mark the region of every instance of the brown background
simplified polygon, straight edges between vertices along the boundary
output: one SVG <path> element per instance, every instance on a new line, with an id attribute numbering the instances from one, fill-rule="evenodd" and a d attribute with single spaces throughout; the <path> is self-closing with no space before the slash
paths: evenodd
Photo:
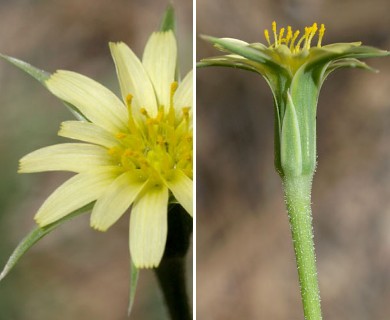
<path id="1" fill-rule="evenodd" d="M 197 303 L 198 319 L 217 320 L 258 319 L 281 320 L 294 320 L 303 319 L 293 252 L 280 181 L 273 167 L 273 110 L 271 93 L 262 77 L 240 70 L 211 68 L 198 70 L 197 83 L 197 168 L 198 172 L 197 243 Z M 359 70 L 342 70 L 330 76 L 324 85 L 320 96 L 318 118 L 318 169 L 314 180 L 313 203 L 315 237 L 324 319 L 385 320 L 390 318 L 390 61 L 390 57 L 366 61 L 372 66 L 381 70 L 379 75 Z M 361 1 L 289 0 L 268 1 L 197 0 L 197 33 L 220 37 L 226 36 L 253 42 L 264 42 L 263 30 L 270 27 L 274 19 L 281 25 L 291 24 L 295 29 L 316 22 L 325 24 L 327 29 L 323 43 L 361 41 L 365 44 L 390 50 L 390 2 L 386 0 Z M 198 59 L 219 53 L 199 39 L 198 44 Z"/>
<path id="2" fill-rule="evenodd" d="M 96 232 L 89 227 L 89 215 L 85 215 L 63 226 L 36 245 L 18 264 L 9 276 L 0 285 L 0 320 L 32 320 L 77 319 L 112 320 L 127 319 L 127 305 L 129 281 L 128 216 L 122 219 L 106 233 Z M 115 91 L 119 92 L 114 67 L 108 48 L 108 41 L 126 41 L 140 56 L 150 33 L 158 28 L 160 19 L 168 1 L 134 0 L 39 0 L 20 0 L 4 1 L 0 2 L 0 52 L 20 58 L 48 71 L 52 72 L 60 68 L 76 71 L 96 79 Z M 20 71 L 0 60 L 0 265 L 2 265 L 18 242 L 34 226 L 33 215 L 47 196 L 70 175 L 50 173 L 17 175 L 17 160 L 32 150 L 66 140 L 56 136 L 60 122 L 72 119 L 71 115 L 57 99 L 49 94 L 41 85 Z M 168 319 L 159 290 L 152 271 L 142 271 L 132 319 L 155 320 Z M 186 0 L 176 2 L 181 69 L 183 76 L 192 66 L 192 1 Z M 188 282 L 192 282 L 192 260 L 189 259 Z"/>

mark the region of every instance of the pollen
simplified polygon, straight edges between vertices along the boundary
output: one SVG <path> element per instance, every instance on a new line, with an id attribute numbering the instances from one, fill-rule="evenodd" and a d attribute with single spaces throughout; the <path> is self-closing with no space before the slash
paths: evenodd
<path id="1" fill-rule="evenodd" d="M 275 49 L 282 45 L 287 46 L 293 54 L 297 54 L 304 50 L 310 50 L 313 39 L 318 33 L 317 47 L 321 47 L 325 31 L 325 27 L 322 23 L 319 29 L 317 23 L 314 23 L 310 26 L 304 28 L 304 32 L 299 39 L 298 37 L 302 33 L 298 30 L 293 30 L 291 26 L 287 26 L 287 29 L 283 27 L 278 31 L 276 22 L 274 20 L 272 23 L 272 31 L 274 38 L 274 42 L 272 43 L 270 38 L 270 34 L 268 29 L 264 29 L 264 35 L 270 49 Z"/>

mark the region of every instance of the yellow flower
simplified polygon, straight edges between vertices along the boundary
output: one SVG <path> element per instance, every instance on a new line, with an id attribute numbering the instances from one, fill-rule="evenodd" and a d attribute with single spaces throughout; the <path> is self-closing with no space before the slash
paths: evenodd
<path id="1" fill-rule="evenodd" d="M 203 59 L 198 63 L 198 67 L 217 66 L 239 68 L 257 73 L 264 77 L 271 89 L 274 97 L 275 117 L 275 165 L 278 172 L 283 176 L 287 175 L 296 176 L 313 174 L 316 166 L 317 155 L 316 148 L 316 121 L 317 103 L 321 87 L 328 75 L 337 69 L 350 67 L 373 70 L 359 59 L 366 58 L 388 56 L 390 52 L 367 46 L 363 46 L 360 42 L 344 43 L 322 44 L 325 31 L 325 27 L 322 23 L 319 28 L 316 22 L 305 28 L 303 32 L 293 30 L 291 26 L 278 30 L 276 22 L 272 22 L 272 43 L 270 33 L 265 29 L 264 34 L 267 44 L 257 43 L 248 43 L 239 39 L 225 38 L 217 38 L 204 36 L 204 39 L 214 44 L 216 48 L 229 54 Z"/>
<path id="2" fill-rule="evenodd" d="M 64 143 L 42 148 L 27 155 L 20 160 L 20 173 L 50 171 L 69 171 L 77 173 L 52 193 L 39 209 L 35 217 L 36 222 L 43 227 L 60 219 L 77 209 L 95 201 L 91 216 L 91 227 L 104 232 L 119 219 L 127 209 L 131 207 L 130 224 L 130 250 L 134 265 L 139 268 L 158 267 L 164 251 L 167 234 L 167 207 L 170 202 L 179 202 L 191 216 L 193 199 L 192 166 L 192 71 L 178 84 L 175 80 L 177 53 L 176 41 L 172 31 L 153 33 L 147 43 L 141 62 L 125 43 L 110 43 L 110 49 L 115 63 L 123 101 L 109 90 L 97 82 L 78 73 L 60 70 L 53 74 L 46 82 L 47 88 L 57 97 L 75 107 L 88 120 L 63 122 L 59 132 L 60 136 L 82 141 L 82 143 Z"/>

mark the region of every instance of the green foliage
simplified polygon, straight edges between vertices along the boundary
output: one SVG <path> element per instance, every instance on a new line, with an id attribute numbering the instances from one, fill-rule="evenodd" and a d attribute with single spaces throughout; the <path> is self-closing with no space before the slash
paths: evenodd
<path id="1" fill-rule="evenodd" d="M 5 266 L 0 275 L 0 282 L 9 273 L 16 264 L 21 257 L 35 244 L 45 236 L 65 222 L 72 219 L 77 216 L 83 213 L 90 211 L 93 207 L 93 203 L 86 206 L 75 211 L 61 219 L 57 221 L 42 228 L 38 227 L 34 228 L 18 245 L 9 258 Z"/>

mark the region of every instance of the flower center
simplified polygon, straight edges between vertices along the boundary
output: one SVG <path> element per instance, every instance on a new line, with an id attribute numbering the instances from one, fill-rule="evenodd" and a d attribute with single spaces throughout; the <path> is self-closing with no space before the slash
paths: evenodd
<path id="1" fill-rule="evenodd" d="M 298 39 L 300 32 L 299 30 L 293 31 L 292 27 L 288 25 L 286 36 L 285 33 L 286 32 L 285 28 L 281 28 L 278 34 L 275 20 L 272 24 L 272 30 L 274 38 L 274 43 L 271 43 L 269 32 L 267 29 L 264 30 L 264 34 L 270 48 L 277 48 L 283 44 L 287 46 L 293 54 L 298 53 L 303 50 L 309 50 L 311 46 L 311 42 L 318 30 L 318 38 L 317 47 L 321 47 L 323 37 L 325 32 L 325 27 L 322 23 L 319 30 L 316 22 L 310 27 L 305 27 L 305 31 L 303 35 Z"/>
<path id="2" fill-rule="evenodd" d="M 169 179 L 175 169 L 181 169 L 188 177 L 192 178 L 192 144 L 193 136 L 190 121 L 190 107 L 185 107 L 180 110 L 175 109 L 173 103 L 173 96 L 177 88 L 177 82 L 171 84 L 171 93 L 170 106 L 168 112 L 164 112 L 164 106 L 160 106 L 156 117 L 151 117 L 145 108 L 140 108 L 138 117 L 134 117 L 134 111 L 132 107 L 132 97 L 129 93 L 127 97 L 127 105 L 129 118 L 127 131 L 117 133 L 118 146 L 113 147 L 108 150 L 109 154 L 114 157 L 118 165 L 122 167 L 126 171 L 133 171 L 139 174 L 141 179 L 153 179 L 157 184 L 162 182 L 162 179 Z"/>

